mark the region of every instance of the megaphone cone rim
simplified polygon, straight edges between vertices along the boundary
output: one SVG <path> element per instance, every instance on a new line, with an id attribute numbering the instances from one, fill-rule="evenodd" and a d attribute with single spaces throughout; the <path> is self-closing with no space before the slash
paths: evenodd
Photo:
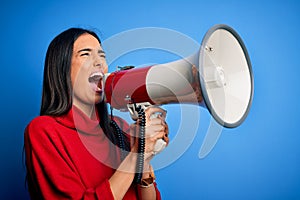
<path id="1" fill-rule="evenodd" d="M 220 29 L 223 29 L 229 32 L 236 38 L 240 45 L 242 49 L 247 62 L 251 84 L 251 88 L 249 101 L 245 112 L 239 120 L 233 123 L 230 123 L 226 122 L 220 118 L 214 110 L 208 95 L 206 85 L 202 77 L 202 70 L 199 70 L 200 76 L 200 85 L 205 105 L 205 106 L 210 113 L 217 122 L 221 125 L 227 128 L 234 128 L 238 126 L 245 120 L 249 113 L 251 105 L 252 105 L 254 89 L 254 84 L 252 68 L 249 55 L 245 45 L 242 40 L 238 33 L 232 28 L 230 26 L 223 24 L 217 24 L 212 27 L 208 30 L 203 38 L 201 45 L 201 47 L 205 47 L 211 35 L 216 31 Z M 201 57 L 205 54 L 204 49 L 206 48 L 200 48 L 199 55 L 199 65 L 201 65 Z M 199 66 L 200 69 L 203 66 Z"/>

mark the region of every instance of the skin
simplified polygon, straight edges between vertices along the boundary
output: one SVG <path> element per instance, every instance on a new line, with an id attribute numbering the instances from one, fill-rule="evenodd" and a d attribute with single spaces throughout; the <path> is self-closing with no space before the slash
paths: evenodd
<path id="1" fill-rule="evenodd" d="M 74 92 L 73 99 L 73 104 L 91 118 L 95 117 L 94 105 L 104 100 L 104 94 L 102 86 L 96 90 L 88 80 L 91 74 L 95 72 L 107 73 L 108 67 L 105 58 L 105 54 L 100 44 L 96 38 L 89 34 L 83 34 L 74 43 L 71 67 L 71 80 Z M 168 133 L 168 127 L 165 121 L 166 112 L 158 107 L 149 107 L 146 111 L 146 134 L 145 157 L 143 178 L 149 177 L 150 165 L 150 161 L 153 157 L 153 150 L 155 143 L 158 139 L 166 137 Z M 133 138 L 131 142 L 132 146 L 131 151 L 118 168 L 109 180 L 112 192 L 116 200 L 117 199 L 122 199 L 131 185 L 135 174 L 135 165 L 137 158 L 137 143 Z M 154 185 L 150 187 L 144 188 L 141 187 L 141 195 L 140 199 L 156 199 L 156 195 Z M 158 111 L 164 114 L 154 119 L 149 118 L 151 114 Z M 131 135 L 135 136 L 137 128 L 137 124 L 131 124 Z"/>
<path id="2" fill-rule="evenodd" d="M 104 97 L 103 91 L 95 92 L 88 80 L 92 73 L 99 72 L 103 74 L 107 73 L 108 69 L 107 62 L 106 64 L 105 54 L 101 46 L 96 38 L 91 35 L 87 34 L 83 34 L 74 43 L 72 59 L 71 66 L 71 80 L 73 87 L 73 104 L 79 108 L 86 114 L 91 117 L 93 113 L 94 109 L 94 104 L 102 101 Z"/>

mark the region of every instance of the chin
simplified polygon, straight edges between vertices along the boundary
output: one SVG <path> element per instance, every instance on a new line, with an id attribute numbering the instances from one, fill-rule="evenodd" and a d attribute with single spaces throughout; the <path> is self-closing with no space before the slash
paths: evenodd
<path id="1" fill-rule="evenodd" d="M 95 98 L 94 100 L 95 104 L 102 103 L 100 102 L 104 101 L 104 96 L 102 95 L 97 95 L 96 93 Z"/>

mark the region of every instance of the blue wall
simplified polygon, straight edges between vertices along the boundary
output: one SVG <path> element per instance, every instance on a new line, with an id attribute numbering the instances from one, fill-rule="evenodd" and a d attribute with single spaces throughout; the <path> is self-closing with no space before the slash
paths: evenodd
<path id="1" fill-rule="evenodd" d="M 299 83 L 300 67 L 299 63 L 300 41 L 298 36 L 300 29 L 300 5 L 298 1 L 285 0 L 279 1 L 239 1 L 235 0 L 225 1 L 218 0 L 204 1 L 178 1 L 172 0 L 134 1 L 52 1 L 42 2 L 26 1 L 20 2 L 12 0 L 1 4 L 0 12 L 1 34 L 0 41 L 1 71 L 1 118 L 0 149 L 1 160 L 0 199 L 29 199 L 24 184 L 25 169 L 22 163 L 23 131 L 27 123 L 39 113 L 43 65 L 46 50 L 50 41 L 60 32 L 70 27 L 77 26 L 97 29 L 103 41 L 120 32 L 136 28 L 151 27 L 168 28 L 182 33 L 200 43 L 206 31 L 215 24 L 224 23 L 230 25 L 240 34 L 248 49 L 252 63 L 255 83 L 255 89 L 252 107 L 247 119 L 240 127 L 231 130 L 223 129 L 222 134 L 212 152 L 203 159 L 199 159 L 198 154 L 206 132 L 210 117 L 206 110 L 200 109 L 201 115 L 197 134 L 180 158 L 163 168 L 157 170 L 158 184 L 164 199 L 300 199 L 300 137 L 298 127 L 300 121 L 298 114 L 300 110 L 299 98 L 300 94 Z M 165 52 L 147 50 L 142 53 L 124 55 L 119 61 L 122 64 L 165 63 L 176 57 Z M 171 140 L 176 137 L 180 112 L 177 106 L 166 106 L 169 110 L 168 120 L 171 132 Z M 110 72 L 116 68 L 112 64 Z"/>

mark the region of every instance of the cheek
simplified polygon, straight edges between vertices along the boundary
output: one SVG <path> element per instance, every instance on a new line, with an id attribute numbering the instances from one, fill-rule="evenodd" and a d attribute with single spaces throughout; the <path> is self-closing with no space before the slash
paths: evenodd
<path id="1" fill-rule="evenodd" d="M 71 82 L 73 87 L 75 82 L 75 81 L 77 77 L 78 71 L 78 70 L 73 67 L 71 69 Z"/>
<path id="2" fill-rule="evenodd" d="M 103 71 L 104 74 L 108 73 L 108 67 L 107 64 Z"/>
<path id="3" fill-rule="evenodd" d="M 71 66 L 71 81 L 73 87 L 74 85 L 76 80 L 80 69 L 80 63 L 72 61 Z"/>

